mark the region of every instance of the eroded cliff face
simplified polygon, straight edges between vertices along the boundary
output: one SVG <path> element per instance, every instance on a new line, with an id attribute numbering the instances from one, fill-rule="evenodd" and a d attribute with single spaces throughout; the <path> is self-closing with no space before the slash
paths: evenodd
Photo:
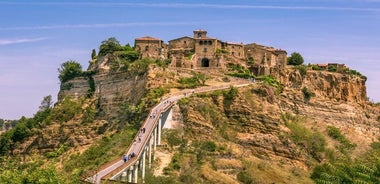
<path id="1" fill-rule="evenodd" d="M 327 135 L 327 126 L 334 126 L 340 129 L 349 140 L 357 145 L 356 149 L 352 151 L 352 155 L 358 155 L 369 149 L 369 144 L 376 140 L 380 135 L 380 122 L 376 119 L 380 113 L 380 108 L 372 105 L 361 103 L 363 92 L 352 89 L 347 93 L 348 98 L 339 98 L 335 100 L 330 100 L 330 95 L 335 94 L 334 90 L 340 90 L 345 87 L 358 85 L 362 90 L 362 83 L 344 84 L 337 84 L 341 88 L 331 87 L 330 82 L 342 76 L 333 76 L 329 74 L 321 74 L 322 78 L 307 77 L 304 81 L 315 79 L 322 83 L 315 83 L 311 85 L 301 84 L 310 88 L 320 86 L 324 90 L 313 91 L 317 94 L 308 101 L 305 101 L 302 93 L 298 86 L 294 88 L 286 87 L 280 95 L 275 95 L 275 88 L 269 87 L 264 84 L 257 83 L 239 90 L 237 96 L 231 101 L 219 94 L 211 94 L 199 97 L 192 97 L 181 106 L 186 139 L 193 141 L 213 140 L 218 146 L 228 145 L 232 150 L 228 158 L 233 162 L 244 163 L 248 161 L 259 165 L 263 163 L 267 164 L 267 171 L 263 172 L 259 167 L 245 166 L 254 170 L 255 180 L 259 183 L 313 183 L 307 178 L 313 166 L 327 158 L 322 154 L 314 158 L 306 148 L 293 141 L 290 137 L 291 131 L 286 125 L 282 117 L 287 113 L 302 118 L 302 125 L 311 131 L 318 132 L 327 139 L 327 148 L 334 150 L 336 145 Z M 236 179 L 236 173 L 243 170 L 225 166 L 224 169 L 218 169 L 214 172 L 219 174 L 218 178 L 229 174 L 230 179 Z M 222 151 L 215 154 L 215 160 L 223 160 L 226 156 Z M 235 170 L 234 174 L 223 172 L 229 169 Z M 329 76 L 323 83 L 323 75 Z M 327 88 L 333 90 L 329 92 L 323 91 Z M 282 177 L 267 177 L 276 175 Z M 358 98 L 353 97 L 361 97 L 356 103 Z"/>
<path id="2" fill-rule="evenodd" d="M 88 97 L 92 92 L 91 98 L 95 98 L 98 100 L 96 104 L 100 115 L 108 119 L 116 118 L 120 113 L 120 109 L 124 106 L 135 104 L 144 96 L 147 90 L 148 73 L 140 74 L 136 74 L 126 71 L 110 71 L 110 65 L 108 56 L 97 60 L 96 64 L 89 65 L 89 71 L 94 71 L 93 75 L 86 77 L 78 77 L 61 84 L 61 90 L 59 91 L 58 98 L 59 101 L 68 96 L 76 98 L 83 98 Z"/>
<path id="3" fill-rule="evenodd" d="M 284 70 L 275 74 L 275 76 L 279 78 L 282 84 L 286 87 L 296 89 L 303 89 L 301 88 L 306 87 L 310 90 L 315 93 L 318 98 L 326 98 L 330 100 L 337 101 L 348 102 L 361 103 L 366 103 L 367 100 L 366 87 L 365 85 L 366 79 L 356 75 L 345 74 L 334 72 L 323 71 L 307 70 L 306 74 L 302 75 L 299 70 L 295 69 L 288 68 L 287 70 Z"/>

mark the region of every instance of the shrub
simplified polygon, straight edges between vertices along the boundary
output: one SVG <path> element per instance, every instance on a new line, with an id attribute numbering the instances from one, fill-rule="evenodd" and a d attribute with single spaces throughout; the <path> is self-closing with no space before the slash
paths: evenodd
<path id="1" fill-rule="evenodd" d="M 120 58 L 120 59 L 132 62 L 137 60 L 138 59 L 140 54 L 139 53 L 139 52 L 132 50 L 128 50 L 130 51 L 117 51 L 113 53 Z"/>
<path id="2" fill-rule="evenodd" d="M 311 66 L 312 70 L 322 70 L 321 67 L 320 67 L 316 65 L 313 65 Z"/>
<path id="3" fill-rule="evenodd" d="M 67 61 L 61 64 L 60 68 L 58 69 L 59 75 L 58 77 L 61 82 L 62 83 L 74 78 L 82 75 L 82 66 L 77 62 L 73 60 L 69 60 L 71 61 Z"/>
<path id="4" fill-rule="evenodd" d="M 337 71 L 337 67 L 333 65 L 329 65 L 328 67 L 328 71 L 332 72 L 336 72 Z"/>
<path id="5" fill-rule="evenodd" d="M 304 98 L 305 101 L 308 102 L 310 101 L 311 97 L 314 97 L 315 95 L 315 93 L 311 92 L 307 87 L 303 87 L 302 90 L 302 91 Z"/>
<path id="6" fill-rule="evenodd" d="M 244 184 L 253 184 L 255 183 L 253 179 L 248 172 L 244 171 L 242 171 L 237 174 L 237 179 Z"/>
<path id="7" fill-rule="evenodd" d="M 299 65 L 294 67 L 296 70 L 300 70 L 299 71 L 301 75 L 301 76 L 305 76 L 307 74 L 308 66 L 304 65 Z"/>
<path id="8" fill-rule="evenodd" d="M 134 62 L 129 65 L 129 72 L 130 72 L 134 75 L 143 75 L 147 72 L 149 64 L 153 63 L 154 62 L 150 59 L 146 58 L 147 59 L 138 60 Z"/>
<path id="9" fill-rule="evenodd" d="M 170 147 L 179 146 L 184 140 L 180 137 L 179 132 L 173 129 L 174 130 L 168 130 L 163 134 L 166 141 Z"/>
<path id="10" fill-rule="evenodd" d="M 95 91 L 95 84 L 94 80 L 92 76 L 89 76 L 88 78 L 89 88 L 87 92 L 87 97 L 90 98 L 92 97 Z"/>
<path id="11" fill-rule="evenodd" d="M 81 105 L 82 105 L 80 101 L 71 99 L 69 96 L 65 98 L 52 110 L 52 119 L 58 122 L 65 122 L 73 118 L 73 117 L 81 112 Z"/>
<path id="12" fill-rule="evenodd" d="M 255 78 L 258 80 L 263 81 L 263 83 L 276 88 L 276 94 L 278 94 L 282 93 L 283 89 L 283 87 L 281 83 L 275 78 L 269 75 L 265 75 L 267 76 L 260 76 Z"/>
<path id="13" fill-rule="evenodd" d="M 224 92 L 224 97 L 226 100 L 230 100 L 231 101 L 235 99 L 237 97 L 238 93 L 238 89 L 236 87 L 230 86 L 229 92 L 228 90 L 225 94 Z"/>
<path id="14" fill-rule="evenodd" d="M 326 143 L 326 141 L 324 137 L 321 133 L 317 132 L 313 132 L 298 122 L 296 121 L 292 122 L 290 118 L 290 120 L 287 120 L 286 125 L 291 131 L 290 138 L 298 145 L 302 147 L 314 158 L 318 160 L 322 159 L 321 158 L 321 153 L 323 153 L 325 149 Z"/>
<path id="15" fill-rule="evenodd" d="M 345 149 L 354 149 L 357 145 L 352 143 L 341 133 L 340 129 L 337 128 L 333 126 L 328 126 L 327 129 L 328 135 L 332 138 L 340 142 L 342 146 L 342 147 L 340 148 L 344 150 L 340 150 L 344 152 Z"/>
<path id="16" fill-rule="evenodd" d="M 300 65 L 304 63 L 304 59 L 303 59 L 302 55 L 296 52 L 293 52 L 289 58 L 288 56 L 288 65 Z"/>
<path id="17" fill-rule="evenodd" d="M 205 151 L 212 152 L 214 152 L 215 151 L 217 146 L 216 146 L 215 142 L 211 141 L 206 141 L 201 144 L 201 149 Z"/>
<path id="18" fill-rule="evenodd" d="M 182 85 L 178 87 L 180 88 L 195 88 L 199 86 L 204 86 L 206 81 L 209 78 L 205 75 L 200 73 L 192 73 L 193 75 L 192 77 L 186 78 L 181 78 L 177 81 Z"/>

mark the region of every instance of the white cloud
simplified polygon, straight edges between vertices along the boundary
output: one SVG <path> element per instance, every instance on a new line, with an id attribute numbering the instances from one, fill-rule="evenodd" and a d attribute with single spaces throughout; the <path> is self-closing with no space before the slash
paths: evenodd
<path id="1" fill-rule="evenodd" d="M 7 5 L 29 5 L 27 6 L 33 5 L 37 6 L 41 5 L 48 6 L 64 6 L 62 5 L 71 6 L 111 6 L 142 7 L 146 7 L 169 8 L 204 8 L 227 9 L 273 9 L 296 10 L 321 10 L 356 11 L 380 11 L 380 8 L 370 8 L 346 7 L 312 6 L 294 6 L 272 5 L 260 5 L 238 4 L 226 4 L 192 3 L 130 3 L 108 2 L 0 2 L 0 4 Z M 380 2 L 380 0 L 366 0 L 366 2 Z"/>
<path id="2" fill-rule="evenodd" d="M 28 38 L 26 39 L 0 39 L 0 45 L 8 45 L 15 44 L 24 43 L 35 42 L 45 40 L 48 38 Z"/>
<path id="3" fill-rule="evenodd" d="M 13 27 L 0 27 L 0 31 L 19 30 L 37 30 L 56 29 L 66 29 L 87 28 L 101 28 L 122 27 L 126 27 L 147 26 L 168 26 L 189 25 L 207 24 L 211 24 L 226 23 L 223 21 L 211 21 L 207 22 L 203 21 L 191 21 L 189 22 L 142 22 L 120 23 L 98 24 L 77 24 L 69 25 L 71 24 L 63 25 L 49 25 L 35 26 Z"/>

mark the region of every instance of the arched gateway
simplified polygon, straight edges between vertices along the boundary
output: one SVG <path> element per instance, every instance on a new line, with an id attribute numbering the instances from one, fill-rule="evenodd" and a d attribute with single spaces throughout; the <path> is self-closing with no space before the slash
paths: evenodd
<path id="1" fill-rule="evenodd" d="M 208 62 L 210 62 L 208 58 L 203 58 L 201 61 L 201 67 L 209 67 L 210 63 Z"/>

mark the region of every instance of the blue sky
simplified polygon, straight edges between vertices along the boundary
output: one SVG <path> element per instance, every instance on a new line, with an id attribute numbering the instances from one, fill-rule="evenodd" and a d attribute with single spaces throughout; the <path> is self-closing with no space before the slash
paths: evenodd
<path id="1" fill-rule="evenodd" d="M 248 0 L 226 1 L 221 0 L 203 1 L 119 1 L 115 0 L 105 1 L 34 1 L 0 0 L 0 118 L 11 119 L 17 119 L 23 116 L 31 117 L 36 112 L 44 96 L 52 95 L 55 100 L 59 89 L 58 73 L 57 69 L 62 63 L 68 60 L 77 60 L 86 70 L 92 49 L 98 49 L 100 42 L 110 37 L 116 37 L 122 44 L 133 43 L 134 38 L 150 35 L 166 41 L 183 36 L 192 36 L 192 31 L 196 29 L 204 29 L 208 31 L 208 35 L 225 41 L 249 43 L 253 42 L 287 50 L 290 53 L 296 51 L 303 55 L 306 63 L 321 63 L 334 62 L 343 63 L 367 76 L 367 92 L 370 99 L 376 102 L 380 102 L 380 87 L 379 82 L 380 72 L 380 0 Z"/>

